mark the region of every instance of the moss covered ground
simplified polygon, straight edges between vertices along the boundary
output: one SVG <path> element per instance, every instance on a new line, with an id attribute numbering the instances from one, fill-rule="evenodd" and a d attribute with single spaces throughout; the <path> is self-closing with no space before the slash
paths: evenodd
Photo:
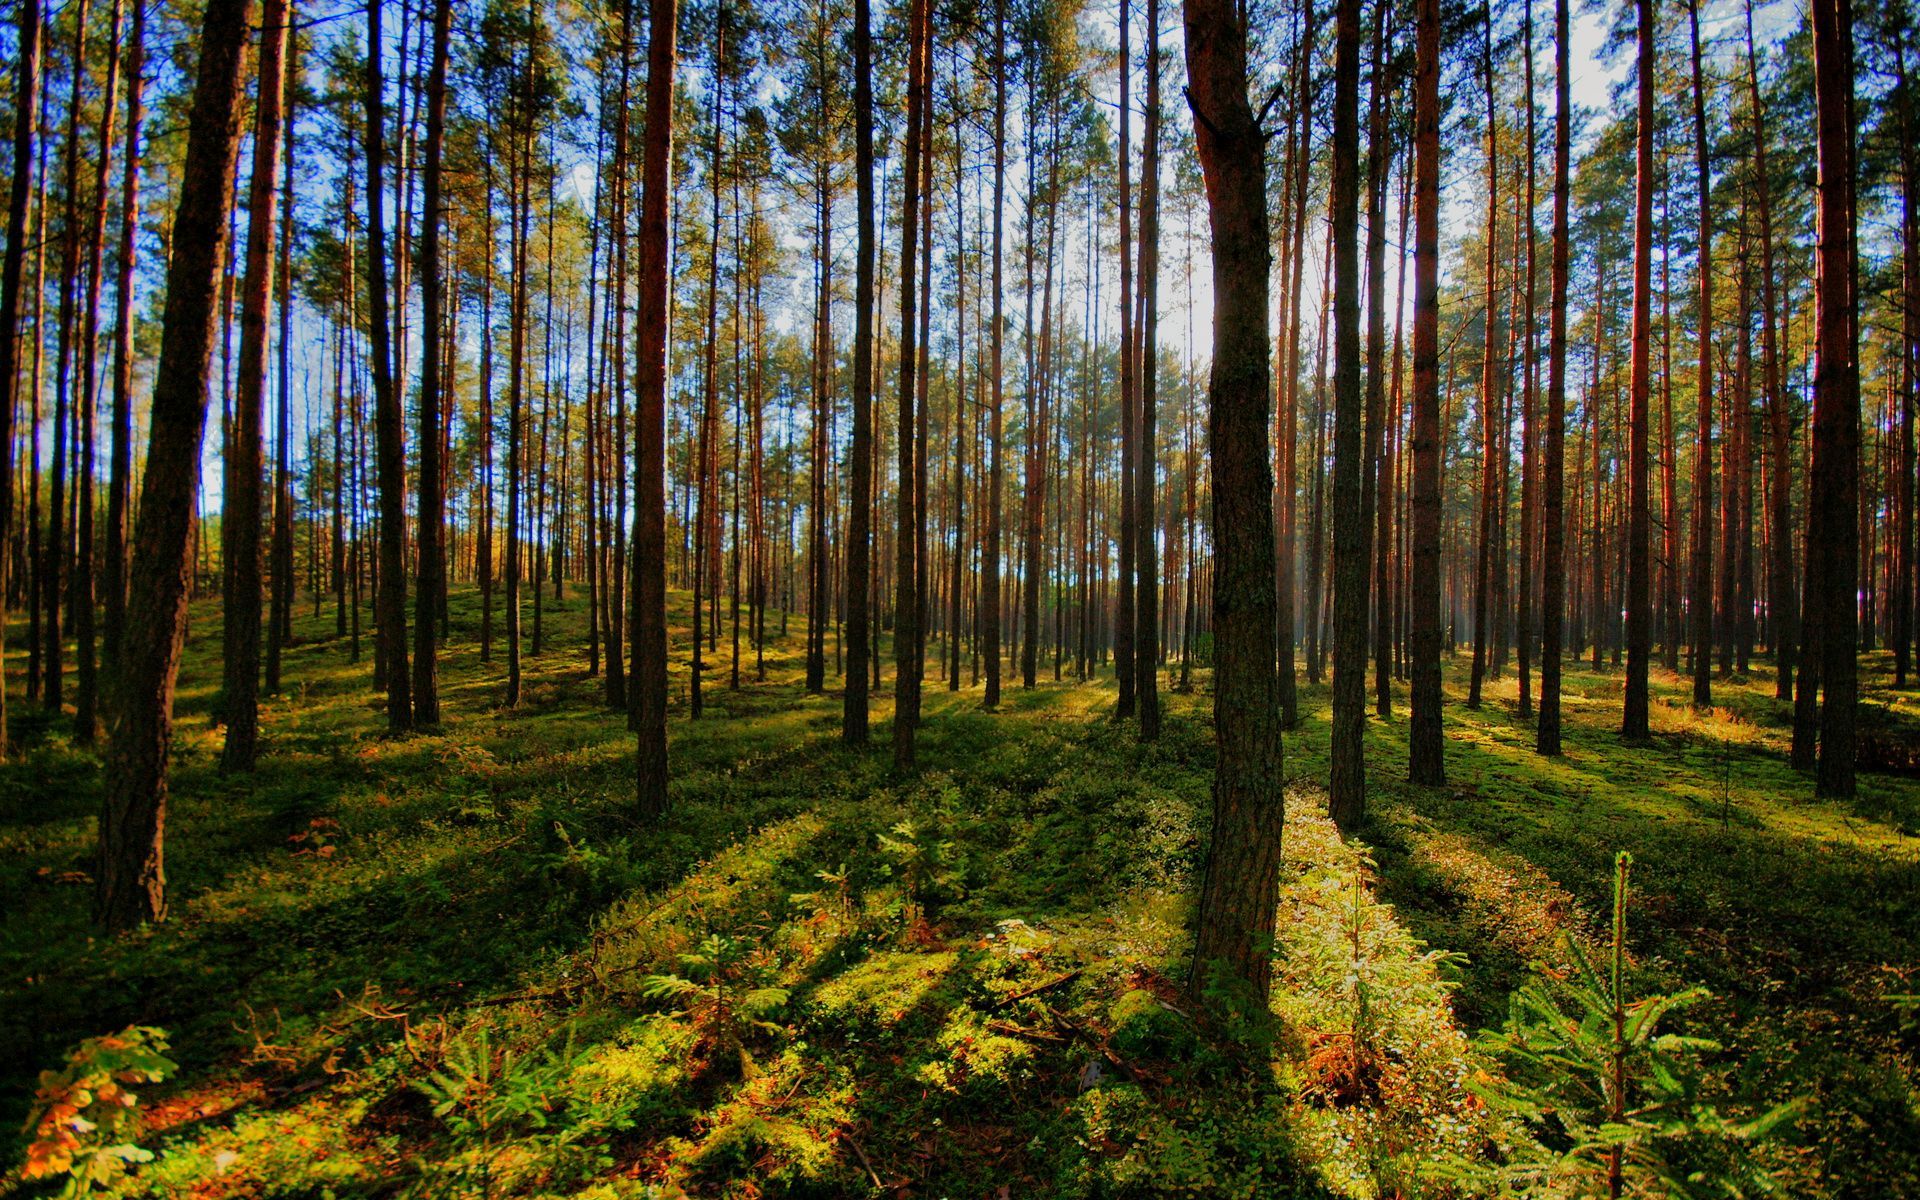
<path id="1" fill-rule="evenodd" d="M 1289 808 L 1272 1026 L 1254 1035 L 1197 1019 L 1184 997 L 1186 928 L 1206 825 L 1212 750 L 1206 693 L 1169 694 L 1165 736 L 1144 748 L 1111 721 L 1112 683 L 1046 682 L 986 714 L 976 689 L 929 685 L 918 776 L 895 777 L 884 756 L 891 706 L 881 697 L 872 752 L 838 744 L 838 697 L 803 694 L 797 617 L 730 690 L 724 650 L 701 721 L 685 718 L 687 597 L 676 596 L 672 812 L 645 822 L 632 811 L 633 742 L 584 667 L 582 597 L 549 603 L 518 708 L 500 708 L 505 657 L 477 658 L 478 597 L 455 595 L 440 731 L 392 741 L 367 676 L 325 614 L 302 613 L 256 775 L 217 772 L 218 606 L 197 606 L 183 677 L 168 851 L 173 919 L 157 929 L 103 942 L 86 925 L 100 765 L 51 720 L 13 704 L 25 753 L 0 769 L 0 1130 L 17 1130 L 38 1072 L 83 1038 L 137 1023 L 166 1029 L 180 1072 L 145 1095 L 147 1162 L 114 1190 L 149 1196 L 1401 1196 L 1450 1194 L 1430 1166 L 1494 1153 L 1512 1133 L 1469 1085 L 1500 1068 L 1473 1047 L 1535 965 L 1565 967 L 1565 939 L 1601 936 L 1615 851 L 1636 856 L 1632 966 L 1650 988 L 1702 983 L 1714 994 L 1679 1023 L 1720 1040 L 1711 1087 L 1736 1112 L 1807 1096 L 1791 1130 L 1755 1152 L 1789 1195 L 1920 1196 L 1920 1023 L 1893 999 L 1920 989 L 1920 780 L 1869 773 L 1853 803 L 1822 802 L 1786 762 L 1786 711 L 1764 678 L 1721 681 L 1715 710 L 1694 711 L 1680 681 L 1656 671 L 1652 744 L 1618 741 L 1620 673 L 1569 667 L 1566 756 L 1538 759 L 1509 677 L 1473 712 L 1449 692 L 1447 788 L 1405 785 L 1404 707 L 1369 724 L 1372 819 L 1360 839 L 1343 840 L 1323 817 L 1328 697 L 1311 687 L 1286 745 Z M 1865 704 L 1896 734 L 1920 728 L 1920 693 L 1889 690 L 1884 656 L 1869 656 Z"/>

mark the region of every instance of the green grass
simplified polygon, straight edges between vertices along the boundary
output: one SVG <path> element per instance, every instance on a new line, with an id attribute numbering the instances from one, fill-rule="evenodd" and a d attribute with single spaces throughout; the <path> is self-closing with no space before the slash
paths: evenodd
<path id="1" fill-rule="evenodd" d="M 1344 843 L 1322 815 L 1328 718 L 1324 688 L 1304 692 L 1301 727 L 1287 734 L 1289 817 L 1271 1046 L 1238 1042 L 1184 1008 L 1186 926 L 1206 822 L 1212 753 L 1206 697 L 1169 695 L 1165 737 L 1145 748 L 1111 722 L 1111 683 L 1012 689 L 1000 714 L 930 682 L 917 778 L 889 771 L 890 703 L 878 697 L 873 751 L 838 745 L 839 697 L 803 695 L 799 620 L 766 648 L 767 678 L 727 689 L 725 640 L 701 721 L 686 719 L 687 597 L 675 595 L 671 814 L 647 823 L 632 811 L 633 741 L 585 671 L 583 591 L 546 613 L 547 650 L 527 659 L 523 703 L 503 711 L 504 651 L 478 661 L 478 595 L 455 595 L 439 732 L 389 741 L 368 673 L 332 636 L 332 614 L 301 613 L 284 695 L 267 702 L 261 770 L 245 778 L 217 773 L 218 606 L 198 605 L 183 673 L 168 844 L 171 921 L 107 943 L 86 926 L 99 766 L 42 715 L 17 716 L 26 754 L 0 768 L 0 1122 L 17 1129 L 37 1072 L 82 1038 L 138 1022 L 168 1029 L 182 1073 L 148 1097 L 150 1163 L 127 1194 L 233 1196 L 781 1194 L 1386 1196 L 1437 1193 L 1419 1167 L 1506 1135 L 1462 1086 L 1481 1063 L 1467 1035 L 1497 1020 L 1532 961 L 1560 962 L 1562 936 L 1595 937 L 1616 849 L 1636 854 L 1633 956 L 1648 984 L 1706 983 L 1716 998 L 1687 1023 L 1726 1042 L 1714 1082 L 1736 1108 L 1807 1094 L 1814 1105 L 1766 1162 L 1793 1195 L 1920 1195 L 1919 1028 L 1886 997 L 1920 991 L 1920 785 L 1869 774 L 1852 804 L 1821 802 L 1786 764 L 1784 712 L 1765 680 L 1721 682 L 1712 713 L 1693 712 L 1681 682 L 1656 672 L 1652 744 L 1618 741 L 1619 674 L 1569 671 L 1565 757 L 1539 760 L 1504 679 L 1477 713 L 1449 698 L 1446 789 L 1405 785 L 1404 691 L 1394 719 L 1369 723 L 1373 818 L 1361 845 Z M 723 993 L 782 989 L 764 1028 L 657 996 L 660 975 L 711 981 L 687 955 L 724 937 Z M 1328 1071 L 1354 1024 L 1355 943 L 1386 1068 L 1365 1096 L 1343 1094 Z M 1885 663 L 1870 656 L 1867 700 L 1908 729 L 1920 721 L 1920 696 L 1885 688 Z"/>

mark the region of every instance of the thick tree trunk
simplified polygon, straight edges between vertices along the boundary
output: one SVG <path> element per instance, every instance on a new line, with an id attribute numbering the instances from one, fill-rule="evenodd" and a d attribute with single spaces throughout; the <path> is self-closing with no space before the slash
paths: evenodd
<path id="1" fill-rule="evenodd" d="M 119 710 L 107 751 L 94 916 L 110 932 L 165 918 L 164 830 L 173 694 L 184 636 L 190 568 L 188 545 L 197 496 L 218 291 L 227 245 L 249 23 L 248 0 L 209 0 L 203 17 L 198 74 L 189 115 L 182 185 L 170 251 L 160 352 L 152 398 L 148 457 L 130 566 L 130 603 Z"/>
<path id="2" fill-rule="evenodd" d="M 1212 230 L 1214 348 L 1210 401 L 1216 572 L 1214 594 L 1216 760 L 1211 834 L 1197 916 L 1194 960 L 1187 986 L 1198 999 L 1241 989 L 1257 1011 L 1264 1010 L 1270 980 L 1277 883 L 1282 859 L 1282 752 L 1273 655 L 1275 584 L 1271 465 L 1266 440 L 1270 391 L 1267 333 L 1270 258 L 1266 195 L 1265 136 L 1248 101 L 1247 30 L 1238 10 L 1229 0 L 1184 0 L 1189 90 Z"/>
<path id="3" fill-rule="evenodd" d="M 667 356 L 670 310 L 669 208 L 673 154 L 672 119 L 676 65 L 677 0 L 651 0 L 638 257 L 639 292 L 636 325 L 636 428 L 632 582 L 632 702 L 637 734 L 637 804 L 640 812 L 651 817 L 667 811 L 668 751 L 666 724 L 668 650 L 665 605 L 665 496 Z"/>
<path id="4" fill-rule="evenodd" d="M 1855 276 L 1853 107 L 1854 67 L 1851 0 L 1815 0 L 1812 7 L 1818 159 L 1817 336 L 1805 597 L 1810 617 L 1817 621 L 1820 697 L 1818 795 L 1850 798 L 1855 792 L 1855 741 L 1857 693 L 1856 636 L 1857 524 L 1860 402 Z"/>
<path id="5" fill-rule="evenodd" d="M 1366 515 L 1363 509 L 1364 447 L 1358 247 L 1359 201 L 1359 101 L 1361 0 L 1340 0 L 1336 7 L 1331 195 L 1333 255 L 1334 389 L 1333 506 L 1333 664 L 1329 812 L 1342 831 L 1355 830 L 1365 814 L 1365 680 L 1368 597 L 1366 582 Z M 1373 85 L 1377 92 L 1382 83 L 1376 68 Z"/>
<path id="6" fill-rule="evenodd" d="M 265 0 L 263 7 L 243 289 L 240 356 L 231 436 L 225 462 L 221 520 L 223 579 L 224 684 L 228 733 L 220 762 L 224 771 L 252 771 L 258 747 L 258 696 L 261 647 L 262 442 L 269 304 L 274 286 L 279 160 L 286 87 L 286 55 L 290 25 L 288 0 Z"/>

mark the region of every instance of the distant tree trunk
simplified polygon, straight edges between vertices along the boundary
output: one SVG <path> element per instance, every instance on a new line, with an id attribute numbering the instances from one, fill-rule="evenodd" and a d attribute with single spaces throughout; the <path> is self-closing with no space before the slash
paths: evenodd
<path id="1" fill-rule="evenodd" d="M 261 647 L 261 495 L 263 405 L 267 366 L 268 310 L 274 284 L 279 158 L 286 87 L 286 52 L 290 28 L 288 0 L 265 0 L 261 14 L 262 24 L 243 285 L 240 356 L 232 429 L 225 461 L 221 520 L 223 579 L 224 688 L 228 731 L 220 766 L 231 773 L 253 770 L 258 746 L 258 693 Z"/>
<path id="2" fill-rule="evenodd" d="M 870 0 L 854 0 L 854 70 L 856 227 L 855 339 L 852 390 L 851 470 L 845 583 L 847 627 L 847 661 L 842 741 L 851 746 L 866 746 L 868 738 L 871 541 L 870 524 L 873 499 L 873 450 L 872 411 L 874 276 L 873 115 Z M 997 662 L 989 677 L 989 699 L 994 698 Z"/>
<path id="3" fill-rule="evenodd" d="M 1769 446 L 1770 495 L 1772 535 L 1769 562 L 1769 631 L 1776 667 L 1775 698 L 1789 701 L 1793 696 L 1794 653 L 1799 636 L 1798 604 L 1794 589 L 1793 539 L 1791 535 L 1791 418 L 1787 395 L 1782 383 L 1776 310 L 1771 193 L 1764 106 L 1761 99 L 1752 34 L 1751 1 L 1745 6 L 1748 89 L 1753 121 L 1755 187 L 1761 251 L 1763 366 Z M 1910 321 L 1916 312 L 1910 300 L 1908 314 Z"/>
<path id="4" fill-rule="evenodd" d="M 1854 72 L 1852 0 L 1815 0 L 1812 6 L 1818 165 L 1817 330 L 1806 586 L 1808 615 L 1816 624 L 1821 700 L 1817 794 L 1828 797 L 1852 797 L 1855 792 L 1855 739 L 1857 692 L 1856 638 L 1857 522 L 1860 411 L 1855 273 L 1853 108 Z"/>
<path id="5" fill-rule="evenodd" d="M 1693 704 L 1711 706 L 1711 671 L 1713 616 L 1712 574 L 1714 485 L 1712 452 L 1714 367 L 1712 355 L 1713 291 L 1711 181 L 1696 0 L 1689 0 L 1693 97 L 1694 135 L 1698 197 L 1699 315 L 1699 360 L 1696 380 L 1697 418 L 1691 538 L 1691 559 L 1689 611 Z"/>
<path id="6" fill-rule="evenodd" d="M 424 351 L 422 355 L 418 420 L 420 453 L 416 544 L 417 562 L 413 697 L 417 724 L 436 727 L 440 723 L 436 654 L 435 619 L 445 586 L 444 472 L 441 460 L 443 296 L 440 237 L 443 218 L 442 165 L 445 125 L 445 84 L 451 34 L 451 0 L 435 0 L 431 56 L 426 98 L 427 112 L 422 221 L 417 265 L 422 289 Z"/>
<path id="7" fill-rule="evenodd" d="M 825 634 L 832 607 L 828 563 L 828 527 L 830 515 L 827 508 L 830 443 L 828 429 L 832 403 L 832 227 L 831 162 L 823 161 L 817 165 L 815 213 L 818 235 L 815 246 L 817 278 L 812 376 L 813 390 L 809 440 L 808 609 L 806 688 L 809 693 L 820 693 L 825 687 Z"/>
<path id="8" fill-rule="evenodd" d="M 1157 470 L 1157 318 L 1159 254 L 1160 89 L 1160 0 L 1148 0 L 1147 95 L 1143 142 L 1140 230 L 1140 277 L 1142 324 L 1139 336 L 1138 384 L 1135 511 L 1138 546 L 1135 556 L 1138 582 L 1135 599 L 1137 621 L 1135 686 L 1142 741 L 1157 739 L 1161 722 L 1158 688 L 1160 645 L 1158 634 L 1159 567 L 1155 538 L 1155 493 Z"/>
<path id="9" fill-rule="evenodd" d="M 188 120 L 181 189 L 170 248 L 160 351 L 152 398 L 148 457 L 130 566 L 130 595 L 123 680 L 106 760 L 94 918 L 114 933 L 164 918 L 166 909 L 163 850 L 173 694 L 184 636 L 190 570 L 188 545 L 198 489 L 217 296 L 227 244 L 244 84 L 242 67 L 249 31 L 248 0 L 209 0 L 203 17 L 197 78 Z"/>
<path id="10" fill-rule="evenodd" d="M 651 0 L 638 257 L 639 296 L 636 324 L 636 390 L 635 505 L 632 565 L 632 700 L 637 733 L 637 799 L 640 812 L 654 816 L 666 811 L 668 774 L 666 719 L 668 650 L 665 605 L 665 502 L 667 351 L 670 315 L 669 207 L 673 153 L 672 118 L 676 64 L 677 0 Z"/>
<path id="11" fill-rule="evenodd" d="M 1005 181 L 1006 103 L 1005 0 L 994 0 L 993 87 L 993 172 L 990 354 L 989 469 L 988 505 L 979 596 L 985 664 L 984 706 L 990 710 L 999 704 L 1002 667 L 1001 641 L 1002 593 L 1001 576 L 1004 474 L 1002 457 L 1004 392 L 1004 251 L 1003 218 Z"/>
<path id="12" fill-rule="evenodd" d="M 291 468 L 292 415 L 291 382 L 292 310 L 292 265 L 295 123 L 289 94 L 283 116 L 281 227 L 279 237 L 279 265 L 276 275 L 279 309 L 279 335 L 277 348 L 276 448 L 269 607 L 264 687 L 271 694 L 281 690 L 283 648 L 291 639 L 294 593 L 293 498 Z M 289 78 L 298 78 L 297 62 L 290 56 L 286 72 Z M 289 55 L 294 54 L 296 45 L 290 41 Z"/>
<path id="13" fill-rule="evenodd" d="M 107 48 L 108 64 L 101 104 L 98 145 L 87 234 L 88 254 L 80 361 L 80 385 L 76 400 L 77 477 L 75 526 L 76 542 L 71 593 L 76 647 L 75 744 L 91 747 L 98 733 L 100 705 L 95 608 L 95 514 L 97 445 L 96 391 L 99 308 L 119 71 L 124 2 L 114 0 Z"/>
<path id="14" fill-rule="evenodd" d="M 411 680 L 407 665 L 404 553 L 405 513 L 405 455 L 402 405 L 393 376 L 390 338 L 385 218 L 385 180 L 384 91 L 382 73 L 381 10 L 385 0 L 370 0 L 368 10 L 367 127 L 369 302 L 369 351 L 372 357 L 380 524 L 379 573 L 377 597 L 380 656 L 386 673 L 388 726 L 391 733 L 404 733 L 413 727 Z"/>
<path id="15" fill-rule="evenodd" d="M 1116 719 L 1132 719 L 1137 713 L 1136 654 L 1135 647 L 1137 584 L 1135 558 L 1138 545 L 1137 491 L 1135 484 L 1139 454 L 1136 339 L 1134 327 L 1134 283 L 1131 154 L 1131 12 L 1129 0 L 1119 0 L 1118 94 L 1119 98 L 1117 164 L 1120 279 L 1118 420 L 1120 433 L 1119 536 L 1114 641 L 1117 692 Z"/>
<path id="16" fill-rule="evenodd" d="M 1415 76 L 1415 276 L 1413 354 L 1410 616 L 1411 714 L 1409 733 L 1409 779 L 1416 784 L 1440 786 L 1445 780 L 1442 722 L 1440 585 L 1441 451 L 1438 301 L 1440 134 L 1439 72 L 1440 32 L 1439 0 L 1416 0 L 1418 34 Z"/>
<path id="17" fill-rule="evenodd" d="M 1536 528 L 1540 471 L 1538 459 L 1536 284 L 1537 225 L 1535 221 L 1537 153 L 1533 2 L 1525 0 L 1523 41 L 1526 143 L 1524 210 L 1525 234 L 1525 275 L 1523 309 L 1523 357 L 1521 524 L 1516 618 L 1518 713 L 1523 719 L 1533 713 L 1531 665 L 1535 624 L 1534 596 Z"/>
<path id="18" fill-rule="evenodd" d="M 1892 636 L 1895 656 L 1895 688 L 1907 686 L 1913 636 L 1915 560 L 1916 449 L 1915 445 L 1916 387 L 1920 387 L 1920 294 L 1920 219 L 1916 216 L 1915 191 L 1920 185 L 1920 153 L 1916 153 L 1911 94 L 1905 58 L 1904 28 L 1895 30 L 1896 81 L 1902 165 L 1903 308 L 1902 351 L 1903 377 L 1897 382 L 1900 389 L 1896 545 L 1890 560 L 1894 563 Z M 1772 334 L 1768 312 L 1767 349 L 1771 353 Z"/>
<path id="19" fill-rule="evenodd" d="M 917 650 L 921 613 L 918 542 L 920 518 L 916 480 L 916 372 L 919 366 L 916 323 L 919 280 L 917 261 L 924 149 L 923 126 L 930 97 L 928 0 L 912 0 L 909 19 L 908 106 L 902 188 L 898 427 L 896 448 L 898 464 L 895 601 L 895 717 L 893 743 L 895 768 L 909 771 L 914 765 L 914 735 L 919 718 L 920 686 Z"/>
<path id="20" fill-rule="evenodd" d="M 1482 330 L 1483 338 L 1480 408 L 1482 438 L 1479 501 L 1473 583 L 1473 645 L 1467 706 L 1479 708 L 1484 677 L 1490 664 L 1495 619 L 1490 603 L 1499 505 L 1504 501 L 1504 489 L 1499 487 L 1500 420 L 1503 409 L 1501 390 L 1506 368 L 1499 360 L 1499 288 L 1497 273 L 1499 198 L 1499 144 L 1493 61 L 1493 12 L 1491 4 L 1484 7 L 1483 78 L 1486 109 L 1487 197 L 1483 275 L 1485 290 Z"/>
<path id="21" fill-rule="evenodd" d="M 1368 608 L 1365 519 L 1363 502 L 1364 448 L 1358 245 L 1359 205 L 1359 101 L 1361 0 L 1340 0 L 1336 6 L 1331 193 L 1333 255 L 1334 389 L 1335 429 L 1333 459 L 1333 665 L 1329 812 L 1342 831 L 1355 830 L 1365 814 L 1365 669 Z M 1376 69 L 1373 88 L 1382 86 Z"/>
<path id="22" fill-rule="evenodd" d="M 1621 732 L 1627 740 L 1645 740 L 1649 735 L 1649 668 L 1651 645 L 1649 410 L 1651 393 L 1651 269 L 1653 222 L 1655 110 L 1654 93 L 1655 56 L 1652 0 L 1638 0 L 1638 120 L 1629 417 L 1628 520 L 1626 602 L 1626 645 L 1627 671 Z"/>
<path id="23" fill-rule="evenodd" d="M 1273 653 L 1275 568 L 1271 500 L 1273 485 L 1266 441 L 1270 388 L 1267 332 L 1270 259 L 1264 147 L 1266 139 L 1247 98 L 1247 28 L 1230 0 L 1184 0 L 1189 91 L 1212 228 L 1214 348 L 1210 400 L 1215 546 L 1214 598 L 1216 759 L 1211 834 L 1201 890 L 1189 990 L 1197 999 L 1238 987 L 1263 1011 L 1270 981 L 1277 884 L 1282 860 L 1282 750 Z"/>
<path id="24" fill-rule="evenodd" d="M 15 405 L 11 402 L 19 372 L 19 316 L 26 247 L 27 221 L 33 174 L 35 120 L 39 106 L 43 25 L 39 0 L 21 0 L 19 20 L 16 92 L 7 228 L 3 265 L 0 269 L 0 391 L 6 398 L 0 405 L 0 551 L 10 544 L 13 494 Z M 0 559 L 0 758 L 7 754 L 4 672 L 4 630 L 7 600 L 11 590 L 4 559 Z"/>

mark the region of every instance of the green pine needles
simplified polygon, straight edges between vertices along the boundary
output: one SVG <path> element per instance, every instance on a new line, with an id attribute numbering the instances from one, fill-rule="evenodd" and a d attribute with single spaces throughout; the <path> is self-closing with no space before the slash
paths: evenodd
<path id="1" fill-rule="evenodd" d="M 1733 1118 L 1702 1098 L 1703 1057 L 1722 1049 L 1714 1040 L 1659 1031 L 1665 1018 L 1710 996 L 1704 987 L 1628 998 L 1626 942 L 1631 855 L 1616 856 L 1610 955 L 1602 970 L 1572 937 L 1566 944 L 1575 969 L 1563 978 L 1536 966 L 1536 976 L 1512 995 L 1505 1028 L 1483 1032 L 1480 1047 L 1505 1067 L 1504 1079 L 1482 1072 L 1468 1087 L 1496 1113 L 1512 1118 L 1524 1132 L 1504 1153 L 1483 1162 L 1445 1164 L 1442 1174 L 1497 1194 L 1578 1197 L 1722 1197 L 1773 1194 L 1778 1188 L 1745 1150 L 1776 1131 L 1801 1110 L 1805 1101 L 1795 1098 L 1747 1121 Z"/>

